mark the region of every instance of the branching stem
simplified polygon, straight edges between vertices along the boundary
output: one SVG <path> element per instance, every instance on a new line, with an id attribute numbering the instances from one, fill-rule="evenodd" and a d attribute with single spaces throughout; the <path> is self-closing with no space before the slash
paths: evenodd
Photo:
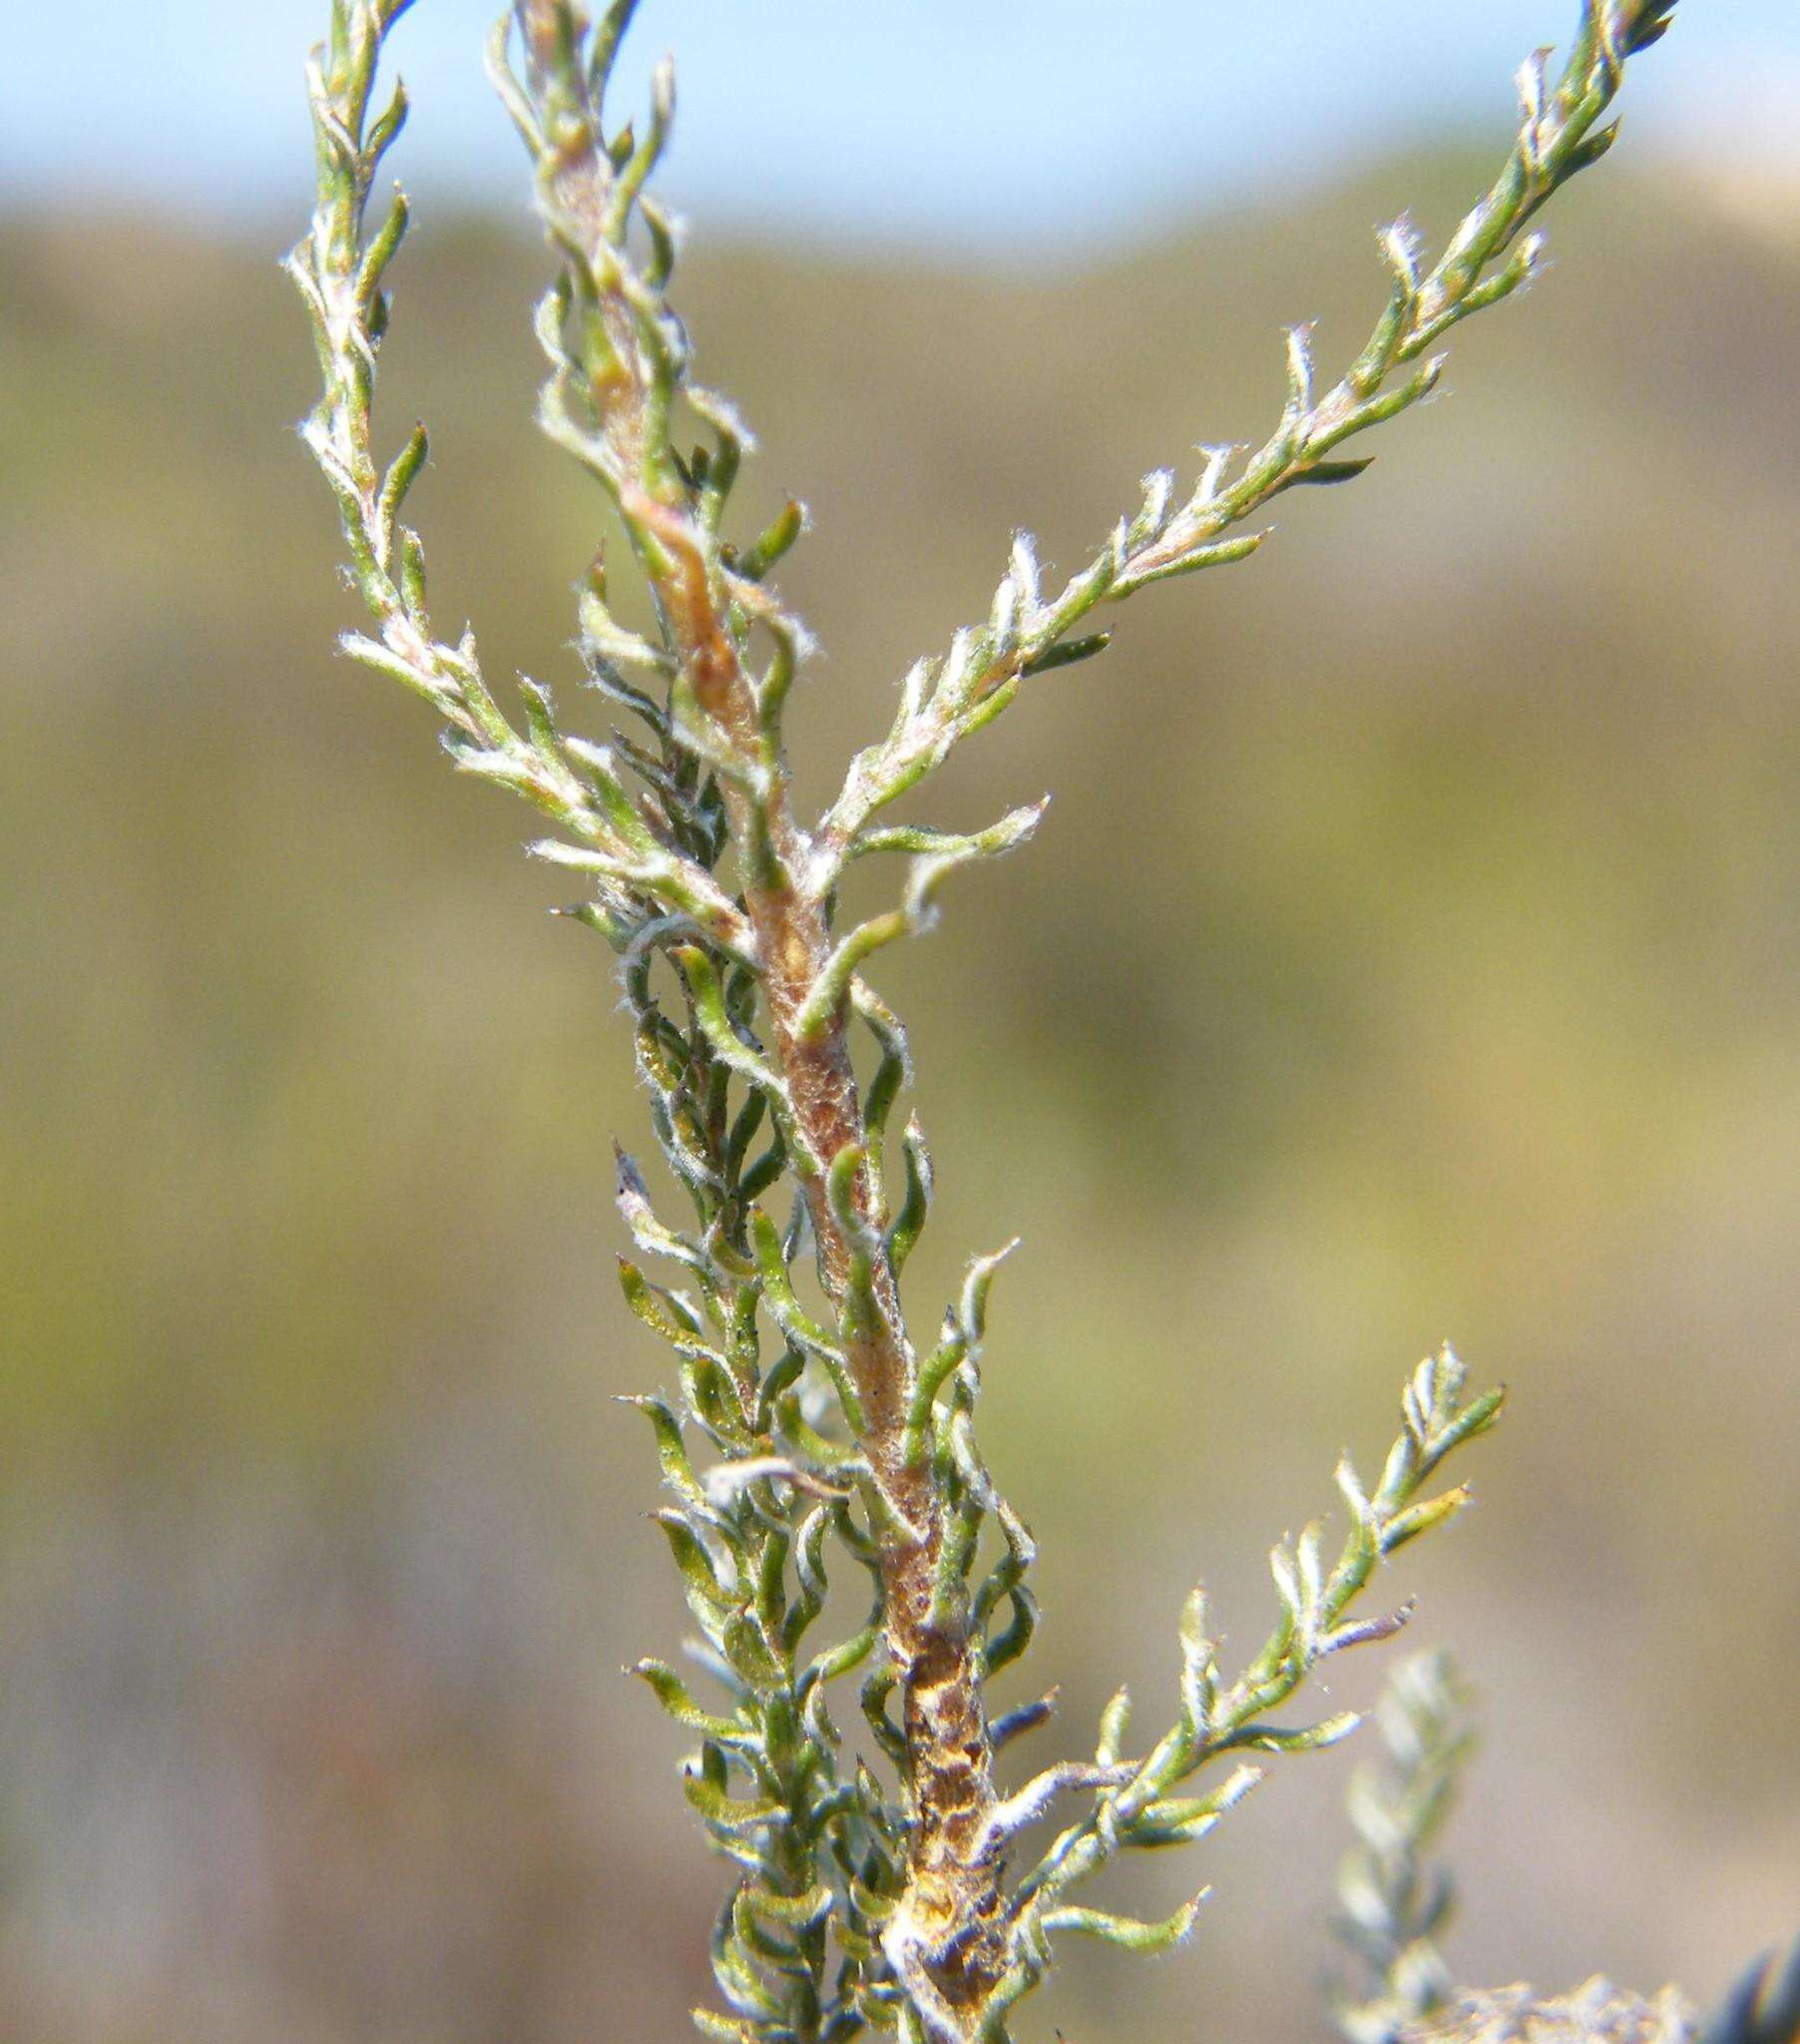
<path id="1" fill-rule="evenodd" d="M 410 0 L 330 0 L 329 35 L 309 74 L 318 160 L 318 205 L 288 266 L 311 314 L 324 390 L 304 434 L 337 499 L 351 575 L 373 622 L 344 648 L 431 704 L 457 766 L 527 798 L 552 825 L 534 852 L 584 877 L 586 897 L 566 912 L 603 933 L 616 952 L 655 1134 L 691 1222 L 660 1220 L 638 1166 L 621 1154 L 618 1205 L 638 1252 L 671 1282 L 622 1260 L 624 1298 L 674 1355 L 680 1396 L 643 1398 L 668 1499 L 657 1515 L 700 1637 L 695 1654 L 724 1700 L 701 1700 L 661 1661 L 636 1670 L 697 1745 L 682 1786 L 736 1879 L 713 1931 L 712 1970 L 729 2013 L 698 2011 L 700 2029 L 731 2044 L 838 2044 L 874 2024 L 911 2044 L 1003 2044 L 1012 2007 L 1041 1980 L 1065 1931 L 1151 1951 L 1187 1935 L 1196 1903 L 1146 1924 L 1071 1902 L 1068 1891 L 1125 1851 L 1203 1837 L 1260 1778 L 1241 1756 L 1317 1751 L 1354 1723 L 1270 1724 L 1325 1657 L 1397 1631 L 1406 1611 L 1351 1615 L 1387 1555 L 1458 1514 L 1467 1492 L 1429 1490 L 1441 1461 L 1494 1420 L 1500 1394 L 1466 1400 L 1463 1366 L 1445 1350 L 1408 1382 L 1400 1432 L 1373 1496 L 1340 1471 L 1351 1527 L 1329 1570 L 1316 1527 L 1272 1557 L 1281 1615 L 1264 1648 L 1231 1684 L 1220 1683 L 1197 1592 L 1183 1617 L 1177 1719 L 1140 1759 L 1124 1758 L 1126 1699 L 1109 1709 L 1092 1761 L 1056 1762 L 1010 1797 L 995 1788 L 995 1748 L 1048 1720 L 1050 1698 L 989 1726 L 987 1682 L 1032 1644 L 1034 1539 L 984 1463 L 975 1426 L 989 1290 L 1004 1253 L 977 1258 L 933 1344 L 915 1348 L 902 1306 L 902 1271 L 930 1212 L 935 1170 L 915 1117 L 890 1147 L 889 1119 L 912 1074 L 904 1029 L 863 975 L 881 947 L 929 927 L 944 877 L 1027 839 L 1041 802 L 970 833 L 872 821 L 1009 707 L 1029 679 L 1104 651 L 1091 614 L 1156 581 L 1247 557 L 1261 536 L 1233 531 L 1289 486 L 1347 480 L 1363 465 L 1336 450 L 1429 392 L 1452 324 L 1516 291 L 1538 259 L 1521 230 L 1555 189 L 1602 153 L 1624 61 L 1665 29 L 1673 0 L 1589 0 L 1554 90 L 1541 53 L 1521 76 L 1526 121 L 1503 174 L 1427 274 L 1403 228 L 1383 240 L 1394 289 L 1365 349 L 1321 397 L 1304 329 L 1289 333 L 1287 406 L 1258 450 L 1214 449 L 1184 502 L 1166 472 L 1147 478 L 1142 506 L 1057 595 L 1045 595 L 1031 542 L 1019 536 L 985 622 L 909 673 L 888 735 L 856 756 L 837 800 L 811 829 L 796 816 L 782 718 L 810 642 L 769 578 L 806 523 L 797 503 L 741 548 L 724 538 L 730 495 L 750 438 L 727 402 L 693 381 L 688 335 L 667 298 L 678 237 L 649 188 L 674 120 L 673 72 L 658 67 L 643 128 L 607 121 L 607 85 L 637 0 L 608 0 L 595 24 L 576 0 L 513 0 L 490 45 L 491 75 L 526 144 L 557 272 L 534 322 L 548 365 L 539 422 L 602 485 L 625 532 L 652 619 L 644 633 L 615 617 L 600 555 L 579 598 L 584 675 L 627 724 L 603 745 L 565 731 L 546 689 L 521 677 L 519 717 L 496 701 L 469 632 L 446 642 L 430 620 L 423 543 L 402 516 L 428 452 L 422 426 L 385 465 L 375 456 L 374 382 L 406 201 L 368 222 L 376 175 L 406 116 L 404 93 L 373 111 L 382 43 Z M 905 862 L 899 903 L 842 932 L 832 926 L 844 866 L 881 852 Z M 869 1574 L 875 1605 L 858 1631 L 812 1652 L 834 1554 Z M 898 1791 L 845 1750 L 826 1693 L 863 1668 L 862 1710 Z M 1006 1863 L 1038 1820 L 1069 1796 L 1093 1799 L 1019 1876 Z M 1211 1788 L 1175 1792 L 1212 1763 L 1225 1768 Z M 855 1051 L 873 1041 L 874 1073 L 859 1082 Z"/>

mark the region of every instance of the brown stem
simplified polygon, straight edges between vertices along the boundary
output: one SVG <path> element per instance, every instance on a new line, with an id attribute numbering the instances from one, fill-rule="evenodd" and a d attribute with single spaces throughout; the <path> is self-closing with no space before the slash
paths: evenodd
<path id="1" fill-rule="evenodd" d="M 874 1322 L 849 1344 L 847 1361 L 865 1412 L 860 1447 L 898 1522 L 877 1528 L 886 1645 L 901 1688 L 911 1817 L 906 1883 L 888 1946 L 936 2030 L 971 2039 L 1006 1963 L 999 1843 L 988 1834 L 996 1797 L 978 1644 L 971 1636 L 966 1598 L 934 1614 L 934 1579 L 944 1533 L 944 1511 L 929 1458 L 909 1467 L 905 1438 L 917 1362 L 906 1335 L 893 1269 L 884 1251 L 874 1258 Z M 764 763 L 766 736 L 756 697 L 712 584 L 706 540 L 681 480 L 653 459 L 653 407 L 630 304 L 603 280 L 614 266 L 603 245 L 611 173 L 595 112 L 567 76 L 556 11 L 550 0 L 527 0 L 520 12 L 535 95 L 563 113 L 551 186 L 563 229 L 604 257 L 589 266 L 614 356 L 604 388 L 593 392 L 604 418 L 613 481 L 627 524 L 646 540 L 640 551 L 694 698 L 726 744 L 744 762 Z M 768 1053 L 786 1087 L 808 1158 L 791 1160 L 811 1212 L 826 1291 L 840 1311 L 851 1299 L 853 1249 L 828 1200 L 825 1173 L 847 1146 L 863 1146 L 867 1133 L 841 1012 L 821 1031 L 802 1031 L 799 1019 L 830 952 L 820 907 L 798 886 L 811 844 L 793 816 L 785 767 L 778 759 L 757 797 L 728 781 L 724 795 L 749 878 L 745 893 L 770 1021 Z M 877 1234 L 883 1220 L 866 1170 L 854 1190 L 862 1217 Z"/>
<path id="2" fill-rule="evenodd" d="M 979 1660 L 964 1604 L 932 1617 L 934 1578 L 943 1536 L 943 1507 L 928 1459 L 909 1467 L 904 1435 L 917 1367 L 886 1253 L 876 1256 L 873 1281 L 879 1309 L 871 1326 L 848 1346 L 848 1362 L 867 1420 L 860 1447 L 900 1519 L 920 1531 L 881 1530 L 880 1559 L 887 1648 L 901 1685 L 913 1823 L 901 1917 L 940 1997 L 969 2031 L 1004 1968 L 1005 1946 L 998 1844 L 985 1835 L 995 1803 L 991 1747 Z M 821 1031 L 802 1031 L 799 1018 L 830 952 L 829 936 L 819 909 L 790 877 L 806 870 L 807 841 L 792 815 L 785 773 L 778 770 L 762 800 L 726 789 L 739 843 L 768 842 L 767 877 L 746 889 L 770 1021 L 769 1054 L 786 1085 L 800 1134 L 822 1166 L 867 1137 L 842 1014 Z M 644 497 L 630 506 L 674 565 L 658 592 L 697 700 L 731 746 L 746 758 L 758 758 L 762 736 L 753 690 L 712 598 L 702 547 L 685 517 Z M 840 1309 L 850 1297 L 853 1249 L 827 1197 L 824 1175 L 794 1159 L 819 1245 L 825 1289 Z M 864 1219 L 878 1232 L 882 1222 L 866 1172 L 855 1191 Z"/>

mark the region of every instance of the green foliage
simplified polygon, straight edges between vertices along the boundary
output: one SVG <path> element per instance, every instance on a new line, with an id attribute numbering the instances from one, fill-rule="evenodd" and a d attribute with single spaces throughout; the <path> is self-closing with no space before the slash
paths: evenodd
<path id="1" fill-rule="evenodd" d="M 987 1681 L 1031 1645 L 1033 1537 L 999 1490 L 976 1438 L 989 1289 L 1002 1255 L 978 1257 L 930 1351 L 914 1347 L 900 1281 L 930 1212 L 934 1170 L 916 1117 L 889 1143 L 898 1096 L 913 1080 L 905 1030 L 863 971 L 884 946 L 928 928 L 946 875 L 1025 841 L 1042 803 L 970 833 L 875 821 L 1013 703 L 1025 681 L 1105 650 L 1093 614 L 1154 582 L 1247 558 L 1265 535 L 1233 532 L 1285 488 L 1351 480 L 1367 463 L 1336 451 L 1431 392 L 1449 328 L 1526 283 L 1542 252 L 1523 229 L 1553 192 L 1604 152 L 1624 61 L 1667 27 L 1666 3 L 1589 0 L 1556 86 L 1541 53 L 1521 75 L 1526 120 L 1502 176 L 1428 270 L 1404 225 L 1382 238 L 1393 290 L 1365 349 L 1321 395 L 1304 328 L 1288 333 L 1288 399 L 1273 434 L 1249 455 L 1213 447 L 1189 496 L 1163 471 L 1085 569 L 1051 590 L 1022 534 L 984 622 L 908 674 L 888 734 L 861 751 L 821 820 L 795 817 L 783 712 L 811 642 L 768 578 L 806 523 L 795 503 L 745 544 L 726 536 L 727 509 L 751 439 L 728 402 L 693 381 L 689 340 L 668 297 L 678 237 L 649 188 L 674 118 L 673 72 L 660 66 L 643 128 L 611 118 L 607 89 L 634 0 L 613 0 L 595 26 L 568 0 L 518 0 L 494 33 L 489 69 L 528 149 L 557 272 L 534 322 L 548 364 L 540 423 L 600 484 L 622 526 L 653 623 L 647 636 L 617 616 L 599 556 L 580 595 L 578 643 L 587 683 L 625 723 L 603 745 L 568 730 L 544 686 L 524 678 L 510 715 L 485 683 L 473 634 L 440 639 L 429 616 L 424 546 L 401 514 L 427 459 L 422 426 L 387 463 L 375 457 L 374 374 L 389 311 L 384 279 L 409 223 L 403 197 L 371 224 L 374 180 L 407 114 L 401 90 L 376 110 L 382 42 L 410 0 L 337 0 L 310 82 L 320 171 L 317 213 L 288 265 L 312 316 L 325 392 L 304 433 L 338 500 L 353 579 L 375 625 L 344 648 L 430 702 L 456 766 L 525 796 L 554 826 L 537 855 L 582 874 L 588 891 L 570 910 L 617 953 L 654 1132 L 685 1210 L 679 1227 L 660 1219 L 641 1168 L 621 1154 L 618 1205 L 645 1265 L 621 1263 L 626 1301 L 673 1352 L 680 1399 L 643 1398 L 670 1501 L 659 1513 L 698 1635 L 692 1655 L 719 1695 L 706 1703 L 662 1661 L 636 1671 L 697 1744 L 684 1792 L 736 1877 L 713 1931 L 713 1974 L 729 2013 L 696 2017 L 705 2034 L 768 2044 L 821 2044 L 878 2025 L 912 2038 L 997 2039 L 1068 1931 L 1154 1951 L 1186 1935 L 1195 1905 L 1145 1924 L 1073 1902 L 1071 1890 L 1124 1851 L 1204 1837 L 1260 1779 L 1242 1755 L 1305 1753 L 1335 1744 L 1356 1722 L 1271 1723 L 1328 1655 L 1396 1632 L 1406 1614 L 1350 1615 L 1391 1552 L 1456 1515 L 1468 1493 L 1430 1488 L 1443 1461 L 1498 1415 L 1448 1350 L 1420 1365 L 1404 1391 L 1401 1427 L 1373 1495 L 1340 1466 L 1349 1529 L 1330 1567 L 1317 1525 L 1271 1557 L 1280 1613 L 1265 1646 L 1236 1677 L 1221 1677 L 1198 1592 L 1181 1620 L 1176 1722 L 1141 1757 L 1126 1758 L 1125 1695 L 1107 1711 L 1092 1762 L 1057 1763 L 1010 1796 L 995 1788 L 994 1754 L 1049 1717 L 1048 1702 L 990 1723 Z M 881 852 L 905 861 L 898 905 L 839 931 L 837 893 L 851 861 Z M 830 1687 L 862 1672 L 861 1709 L 889 1781 L 845 1744 Z M 868 1617 L 840 1631 L 827 1573 L 839 1558 L 870 1581 Z M 1089 1803 L 1020 1874 L 1012 1868 L 1026 1835 L 1071 1795 Z M 1230 1762 L 1210 1788 L 1175 1794 L 1206 1767 Z"/>

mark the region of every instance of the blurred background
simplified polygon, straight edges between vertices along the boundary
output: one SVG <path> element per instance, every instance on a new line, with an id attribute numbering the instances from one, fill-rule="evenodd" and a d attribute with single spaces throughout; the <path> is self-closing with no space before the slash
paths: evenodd
<path id="1" fill-rule="evenodd" d="M 1529 300 L 1464 330 L 1445 398 L 1385 433 L 1355 488 L 1288 498 L 1256 562 L 1134 603 L 1106 662 L 1055 677 L 964 760 L 933 813 L 952 824 L 1055 789 L 1036 848 L 951 890 L 942 929 L 880 975 L 914 1025 L 941 1200 L 908 1286 L 927 1318 L 967 1253 L 1026 1236 L 997 1292 L 986 1437 L 1042 1544 L 1046 1624 L 1028 1679 L 1063 1683 L 1068 1752 L 1117 1681 L 1166 1697 L 1178 1599 L 1203 1572 L 1239 1650 L 1260 1637 L 1268 1541 L 1328 1506 L 1338 1450 L 1376 1461 L 1406 1368 L 1446 1335 L 1516 1392 L 1512 1420 L 1479 1454 L 1480 1511 L 1394 1571 L 1483 1696 L 1488 1735 L 1453 1841 L 1468 1901 L 1452 1955 L 1465 1979 L 1561 1987 L 1594 1970 L 1703 1994 L 1800 1919 L 1800 688 L 1799 22 L 1786 4 L 1693 5 L 1642 69 L 1624 150 L 1554 210 L 1555 268 Z M 617 1299 L 609 1139 L 645 1140 L 605 954 L 516 850 L 530 819 L 447 773 L 421 707 L 330 655 L 347 623 L 327 496 L 288 429 L 310 400 L 310 346 L 274 261 L 308 203 L 297 68 L 314 4 L 109 5 L 12 21 L 0 94 L 0 2036 L 27 2044 L 623 2044 L 684 2035 L 719 1883 L 674 1788 L 677 1736 L 618 1669 L 681 1635 L 642 1428 L 609 1400 L 664 1371 Z M 682 292 L 707 378 L 735 394 L 764 438 L 744 515 L 797 489 L 817 522 L 784 581 L 826 643 L 791 721 L 808 790 L 888 717 L 893 678 L 984 606 L 1018 523 L 1065 567 L 1191 441 L 1261 434 L 1280 404 L 1279 321 L 1317 315 L 1323 364 L 1356 347 L 1383 294 L 1369 230 L 1407 205 L 1441 235 L 1505 151 L 1511 65 L 1566 23 L 1541 5 L 1185 8 L 1169 0 L 891 9 L 667 1 L 635 38 L 688 60 L 673 190 L 698 223 Z M 524 315 L 544 268 L 477 59 L 482 7 L 426 0 L 395 40 L 423 109 L 402 165 L 425 223 L 403 261 L 383 395 L 390 428 L 428 416 L 438 463 L 418 500 L 441 614 L 475 618 L 490 668 L 571 681 L 569 589 L 600 529 L 596 500 L 528 428 L 536 362 Z M 1280 2044 L 1327 2035 L 1318 1994 L 1347 1753 L 1292 1765 L 1205 1849 L 1216 1890 L 1194 1947 L 1150 1967 L 1077 1953 L 1024 2035 Z M 1169 1908 L 1194 1875 L 1161 1862 L 1115 1885 L 1120 1905 Z M 1337 1676 L 1334 1705 L 1373 1695 L 1374 1658 Z"/>

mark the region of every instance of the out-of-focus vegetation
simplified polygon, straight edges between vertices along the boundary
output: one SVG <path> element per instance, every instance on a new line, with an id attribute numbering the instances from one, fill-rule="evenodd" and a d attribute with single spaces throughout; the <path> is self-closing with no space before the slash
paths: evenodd
<path id="1" fill-rule="evenodd" d="M 957 782 L 967 821 L 1055 787 L 1039 843 L 947 901 L 944 929 L 890 972 L 917 1032 L 941 1200 L 915 1282 L 942 1291 L 980 1224 L 1008 1216 L 1028 1240 L 995 1300 L 988 1450 L 1043 1541 L 1042 1586 L 1072 1745 L 1100 1705 L 1087 1666 L 1166 1687 L 1170 1617 L 1197 1566 L 1246 1640 L 1266 1608 L 1260 1548 L 1317 1506 L 1336 1450 L 1380 1443 L 1397 1374 L 1446 1333 L 1516 1390 L 1476 1519 L 1409 1573 L 1485 1699 L 1489 1737 L 1456 1837 L 1469 1922 L 1452 1954 L 1464 1978 L 1679 1977 L 1701 1995 L 1800 1915 L 1800 1278 L 1799 255 L 1707 204 L 1617 175 L 1572 196 L 1548 284 L 1459 345 L 1448 397 L 1401 427 L 1354 487 L 1289 501 L 1258 561 L 1134 605 L 1105 666 L 1053 678 Z M 677 1741 L 618 1666 L 677 1638 L 641 1425 L 607 1401 L 663 1370 L 616 1298 L 609 1136 L 640 1121 L 603 946 L 542 914 L 558 883 L 517 855 L 518 819 L 435 758 L 427 714 L 326 653 L 352 607 L 333 582 L 330 518 L 289 434 L 309 391 L 305 336 L 271 261 L 153 222 L 0 232 L 1 823 L 0 1349 L 0 2028 L 30 2044 L 602 2044 L 683 2034 L 715 1882 L 661 1774 Z M 1383 288 L 1366 228 L 1424 192 L 1440 225 L 1475 187 L 1469 166 L 1411 162 L 1283 215 L 1209 225 L 1107 275 L 953 277 L 901 262 L 695 251 L 683 294 L 702 352 L 762 432 L 751 492 L 801 491 L 819 527 L 785 580 L 830 650 L 790 722 L 813 786 L 888 715 L 893 678 L 986 599 L 1016 522 L 1068 564 L 1173 446 L 1257 430 L 1280 402 L 1279 319 L 1321 314 L 1321 351 L 1359 336 Z M 531 431 L 530 237 L 429 221 L 402 269 L 387 414 L 428 413 L 440 462 L 418 496 L 443 614 L 474 612 L 490 659 L 572 685 L 568 590 L 596 536 L 593 500 Z M 1080 2041 L 1320 2036 L 1340 1765 L 1278 1783 L 1221 1845 L 1197 1947 L 1132 1981 L 1076 1961 L 1054 2017 Z M 1131 887 L 1100 886 L 1077 854 L 1129 789 L 1147 856 Z M 1149 1554 L 1160 1594 L 1124 1609 L 1105 1587 Z M 1160 1078 L 1174 1059 L 1197 1076 L 1172 1124 Z M 952 1026 L 1008 1084 L 936 1051 Z"/>

